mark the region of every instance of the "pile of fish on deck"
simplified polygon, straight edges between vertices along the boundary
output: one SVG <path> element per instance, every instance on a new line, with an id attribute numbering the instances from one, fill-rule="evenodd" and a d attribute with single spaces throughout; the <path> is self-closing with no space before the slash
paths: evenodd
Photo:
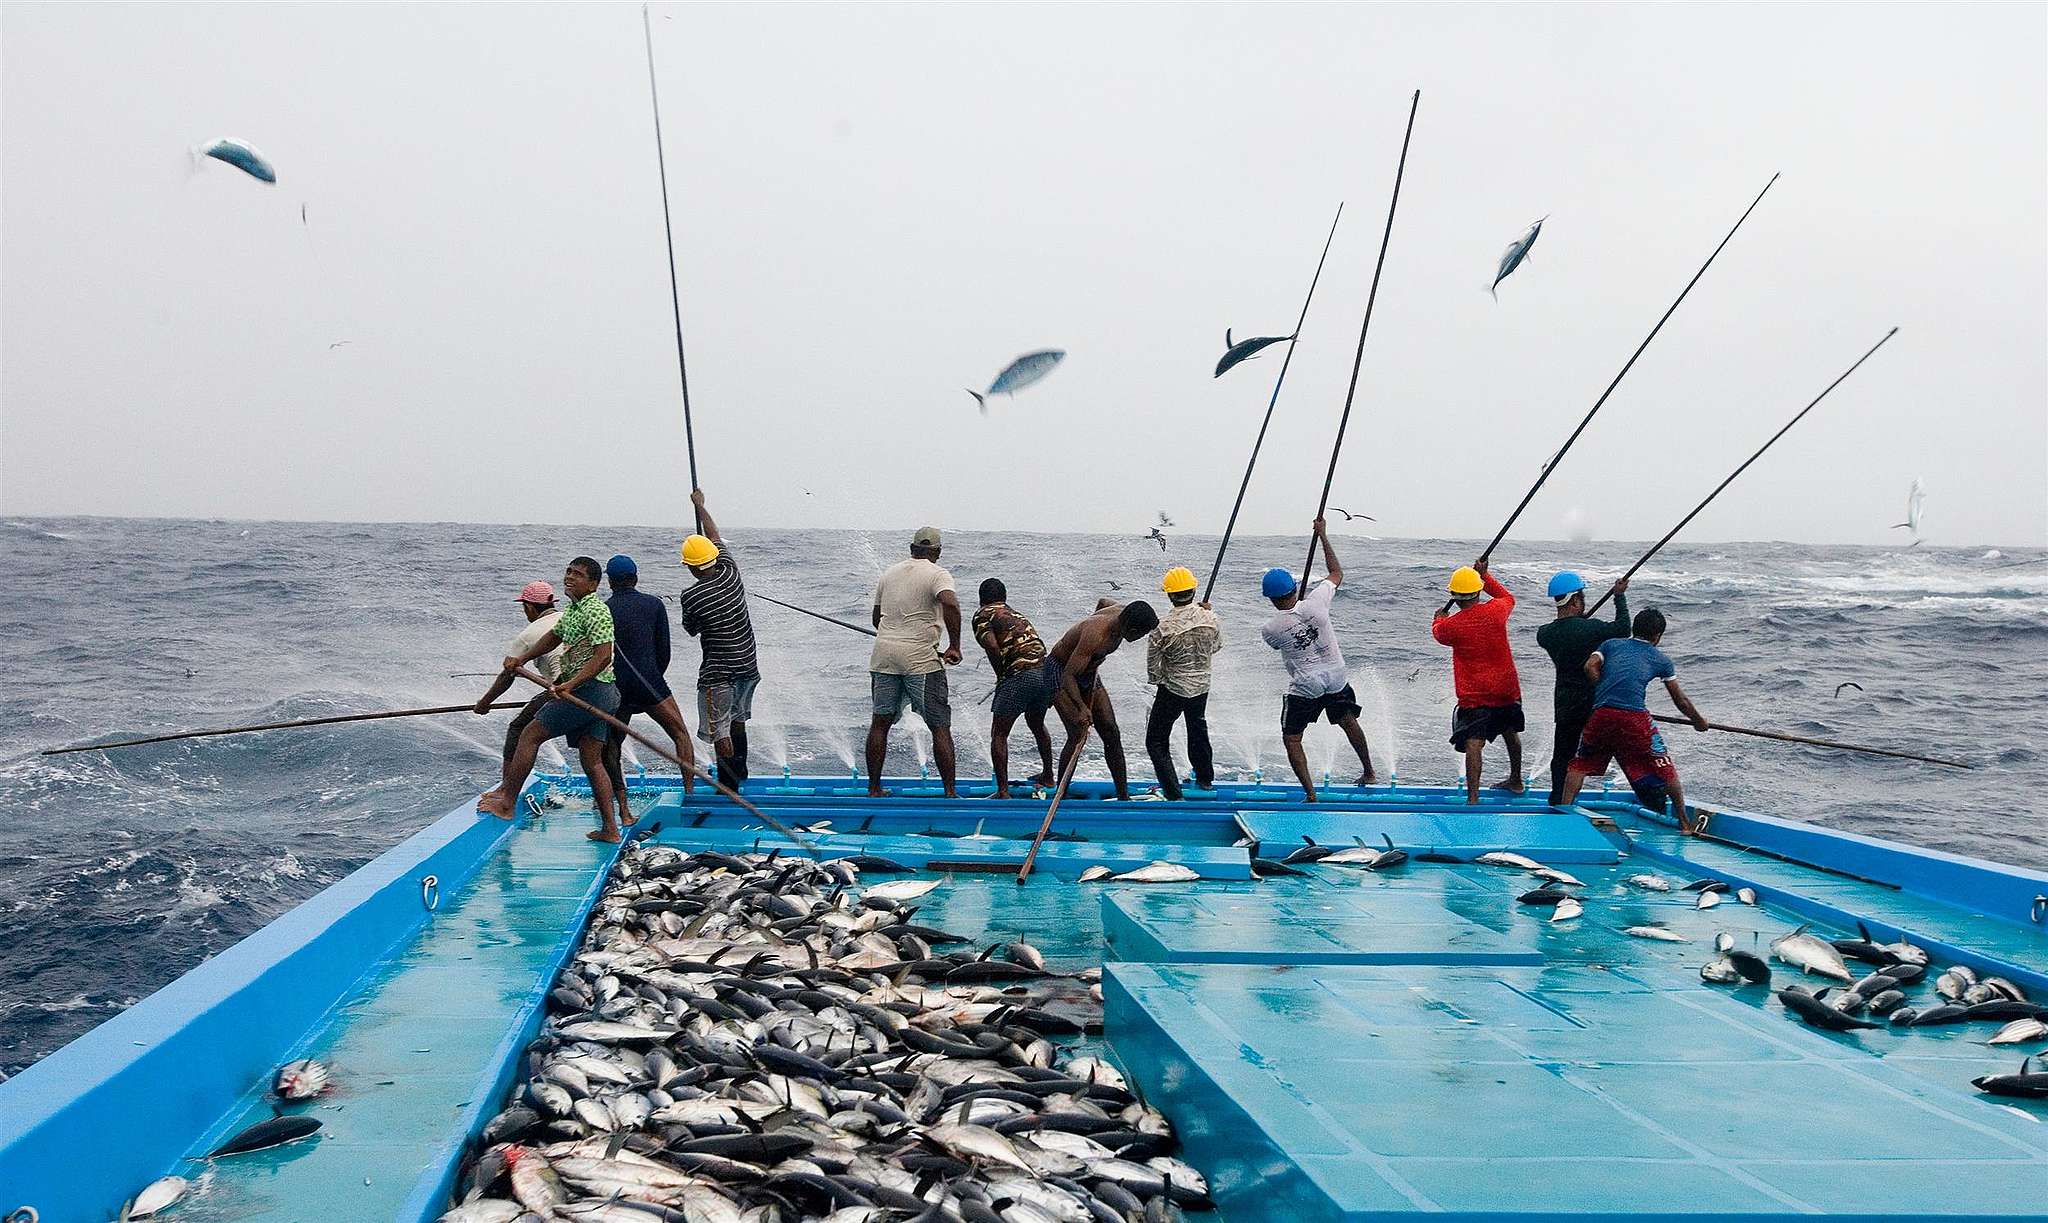
<path id="1" fill-rule="evenodd" d="M 905 868 L 877 858 L 831 861 L 682 851 L 637 843 L 625 847 L 581 945 L 551 991 L 546 1025 L 527 1050 L 527 1076 L 510 1105 L 487 1123 L 443 1223 L 509 1223 L 530 1218 L 645 1223 L 650 1219 L 762 1223 L 818 1217 L 838 1223 L 911 1219 L 934 1223 L 1134 1223 L 1210 1206 L 1206 1183 L 1193 1167 L 1170 1157 L 1176 1143 L 1167 1119 L 1135 1098 L 1113 1066 L 1052 1042 L 1100 1027 L 1099 968 L 1068 976 L 1049 971 L 1037 949 L 1018 942 L 974 952 L 961 937 L 914 923 L 912 902 L 940 884 L 910 879 L 861 888 L 858 874 Z"/>

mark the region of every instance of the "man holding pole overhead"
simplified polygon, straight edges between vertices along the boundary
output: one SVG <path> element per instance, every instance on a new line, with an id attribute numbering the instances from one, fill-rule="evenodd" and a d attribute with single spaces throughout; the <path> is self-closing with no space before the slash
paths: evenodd
<path id="1" fill-rule="evenodd" d="M 703 490 L 695 489 L 690 496 L 703 533 L 687 537 L 680 554 L 697 585 L 678 596 L 678 612 L 685 631 L 700 638 L 702 653 L 698 680 L 700 736 L 715 749 L 718 782 L 737 792 L 749 774 L 746 725 L 751 715 L 751 702 L 760 679 L 755 642 L 745 590 L 737 564 L 705 505 Z"/>
<path id="2" fill-rule="evenodd" d="M 1568 766 L 1577 749 L 1579 738 L 1593 709 L 1594 689 L 1585 672 L 1587 658 L 1606 641 L 1630 635 L 1630 619 L 1625 598 L 1627 577 L 1614 582 L 1615 618 L 1611 621 L 1593 619 L 1587 615 L 1583 579 L 1576 572 L 1564 571 L 1552 577 L 1547 592 L 1556 604 L 1556 618 L 1538 630 L 1536 640 L 1557 666 L 1554 694 L 1554 739 L 1549 800 L 1553 806 L 1561 803 Z"/>
<path id="3" fill-rule="evenodd" d="M 1490 573 L 1487 559 L 1482 557 L 1475 566 L 1457 569 L 1448 582 L 1450 600 L 1434 615 L 1432 637 L 1452 650 L 1456 702 L 1450 744 L 1464 754 L 1468 804 L 1477 805 L 1485 744 L 1498 736 L 1505 739 L 1509 757 L 1509 774 L 1494 787 L 1514 794 L 1523 791 L 1520 733 L 1524 726 L 1518 677 L 1507 634 L 1507 622 L 1516 603 L 1512 594 Z"/>
<path id="4" fill-rule="evenodd" d="M 1327 535 L 1325 523 L 1319 516 L 1312 525 L 1313 537 L 1321 545 L 1328 578 L 1303 596 L 1292 573 L 1282 567 L 1267 570 L 1260 588 L 1278 613 L 1262 627 L 1262 639 L 1281 654 L 1289 679 L 1282 710 L 1282 739 L 1290 763 L 1303 788 L 1306 802 L 1317 801 L 1302 742 L 1304 731 L 1319 715 L 1340 728 L 1357 754 L 1363 770 L 1357 784 L 1364 785 L 1376 782 L 1367 741 L 1357 719 L 1360 711 L 1330 617 L 1330 608 L 1344 575 Z"/>

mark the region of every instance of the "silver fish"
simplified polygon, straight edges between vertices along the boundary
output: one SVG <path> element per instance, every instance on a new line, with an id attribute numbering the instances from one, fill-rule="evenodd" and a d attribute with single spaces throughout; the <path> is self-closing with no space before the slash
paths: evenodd
<path id="1" fill-rule="evenodd" d="M 1226 350 L 1215 368 L 1213 377 L 1220 377 L 1232 367 L 1254 356 L 1268 346 L 1293 339 L 1293 335 L 1248 338 L 1244 341 L 1233 341 L 1231 329 L 1226 328 Z"/>
<path id="2" fill-rule="evenodd" d="M 1745 886 L 1736 889 L 1735 895 L 1742 904 L 1754 906 L 1758 903 L 1758 897 L 1756 891 L 1752 888 Z"/>
<path id="3" fill-rule="evenodd" d="M 985 392 L 967 391 L 975 399 L 983 415 L 987 413 L 987 396 L 998 394 L 1012 394 L 1039 381 L 1052 371 L 1066 356 L 1065 349 L 1034 350 L 1017 357 L 998 374 Z"/>
<path id="4" fill-rule="evenodd" d="M 142 1190 L 127 1207 L 123 1217 L 129 1219 L 142 1219 L 151 1217 L 175 1204 L 188 1192 L 191 1183 L 184 1178 L 173 1174 L 156 1180 Z"/>
<path id="5" fill-rule="evenodd" d="M 923 896 L 940 886 L 940 880 L 902 880 L 882 884 L 867 888 L 863 894 L 864 899 L 898 903 L 913 900 Z"/>
<path id="6" fill-rule="evenodd" d="M 1639 889 L 1656 892 L 1671 892 L 1674 886 L 1667 880 L 1658 875 L 1645 873 L 1627 876 L 1623 882 Z"/>
<path id="7" fill-rule="evenodd" d="M 1355 846 L 1333 852 L 1320 860 L 1327 865 L 1359 865 L 1369 867 L 1376 864 L 1383 855 L 1381 851 L 1362 846 Z"/>
<path id="8" fill-rule="evenodd" d="M 1476 856 L 1473 861 L 1478 864 L 1516 868 L 1528 871 L 1544 870 L 1543 864 L 1521 855 L 1506 851 L 1493 851 Z"/>
<path id="9" fill-rule="evenodd" d="M 1514 271 L 1526 260 L 1538 237 L 1542 225 L 1548 214 L 1534 223 L 1504 251 L 1499 262 L 1495 279 L 1488 291 L 1497 299 L 1497 285 Z"/>
<path id="10" fill-rule="evenodd" d="M 1199 873 L 1182 865 L 1160 861 L 1154 861 L 1145 866 L 1113 876 L 1114 881 L 1140 883 L 1189 882 L 1199 879 Z"/>
<path id="11" fill-rule="evenodd" d="M 1553 924 L 1571 920 L 1580 917 L 1583 912 L 1583 904 L 1575 898 L 1567 898 L 1560 901 L 1554 907 L 1552 916 L 1549 920 Z"/>
<path id="12" fill-rule="evenodd" d="M 196 158 L 211 158 L 232 166 L 265 183 L 275 184 L 277 180 L 275 170 L 265 157 L 246 141 L 230 137 L 220 137 L 199 146 L 195 151 Z"/>
<path id="13" fill-rule="evenodd" d="M 1091 882 L 1110 877 L 1114 872 L 1109 867 L 1097 865 L 1086 868 L 1078 877 L 1078 882 Z"/>
<path id="14" fill-rule="evenodd" d="M 1658 926 L 1645 925 L 1624 928 L 1621 932 L 1632 937 L 1651 940 L 1673 942 L 1690 942 L 1687 937 L 1674 931 Z"/>
<path id="15" fill-rule="evenodd" d="M 1849 984 L 1857 980 L 1847 967 L 1842 955 L 1828 941 L 1806 933 L 1807 926 L 1802 925 L 1793 931 L 1772 941 L 1770 947 L 1773 957 L 1806 973 L 1812 973 Z"/>
<path id="16" fill-rule="evenodd" d="M 1565 872 L 1547 867 L 1540 867 L 1530 872 L 1537 877 L 1563 886 L 1584 887 L 1583 881 Z"/>
<path id="17" fill-rule="evenodd" d="M 2048 1024 L 2037 1018 L 2022 1018 L 2011 1022 L 2002 1027 L 1987 1043 L 1993 1045 L 2030 1042 L 2048 1039 Z"/>
<path id="18" fill-rule="evenodd" d="M 1696 909 L 1703 910 L 1715 907 L 1722 903 L 1721 895 L 1716 892 L 1707 891 L 1700 893 L 1696 902 Z"/>
<path id="19" fill-rule="evenodd" d="M 1704 981 L 1719 984 L 1733 984 L 1742 980 L 1741 974 L 1728 957 L 1720 956 L 1701 967 L 1700 974 Z"/>
<path id="20" fill-rule="evenodd" d="M 289 1101 L 306 1100 L 325 1091 L 330 1083 L 330 1072 L 323 1063 L 310 1059 L 302 1059 L 282 1065 L 274 1075 L 273 1090 L 280 1099 Z"/>

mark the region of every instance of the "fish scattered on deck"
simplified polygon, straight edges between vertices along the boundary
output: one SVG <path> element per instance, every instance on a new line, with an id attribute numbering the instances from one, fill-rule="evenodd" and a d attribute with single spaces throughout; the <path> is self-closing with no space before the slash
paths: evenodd
<path id="1" fill-rule="evenodd" d="M 1550 921 L 1554 924 L 1576 919 L 1583 914 L 1583 904 L 1577 899 L 1569 896 L 1559 901 L 1554 907 Z"/>
<path id="2" fill-rule="evenodd" d="M 1111 877 L 1114 873 L 1110 867 L 1099 865 L 1087 867 L 1078 877 L 1078 882 L 1092 882 Z"/>
<path id="3" fill-rule="evenodd" d="M 185 1178 L 169 1174 L 153 1182 L 138 1193 L 123 1211 L 123 1217 L 127 1219 L 139 1219 L 150 1218 L 173 1205 L 184 1197 L 190 1188 L 190 1182 Z"/>
<path id="4" fill-rule="evenodd" d="M 1806 973 L 1816 974 L 1850 984 L 1856 979 L 1849 971 L 1841 953 L 1827 941 L 1806 933 L 1808 926 L 1803 925 L 1772 941 L 1770 947 L 1773 957 Z"/>
<path id="5" fill-rule="evenodd" d="M 287 1101 L 302 1101 L 325 1092 L 331 1084 L 331 1073 L 323 1063 L 312 1059 L 300 1059 L 281 1066 L 274 1075 L 272 1089 L 279 1099 Z"/>
<path id="6" fill-rule="evenodd" d="M 1713 891 L 1701 891 L 1698 896 L 1696 903 L 1696 909 L 1703 910 L 1710 909 L 1722 903 L 1721 893 Z"/>
<path id="7" fill-rule="evenodd" d="M 234 1135 L 208 1153 L 207 1158 L 237 1155 L 266 1149 L 306 1139 L 322 1128 L 322 1122 L 314 1118 L 301 1115 L 286 1115 L 269 1118 L 248 1127 Z"/>
<path id="8" fill-rule="evenodd" d="M 2018 1098 L 2039 1099 L 2048 1098 L 2048 1072 L 2031 1071 L 2031 1057 L 2024 1058 L 2018 1073 L 1985 1075 L 1971 1081 L 1974 1086 L 1985 1093 Z"/>
<path id="9" fill-rule="evenodd" d="M 1066 356 L 1065 350 L 1058 349 L 1034 350 L 1017 357 L 1000 372 L 984 392 L 967 391 L 975 399 L 983 415 L 987 413 L 987 397 L 998 394 L 1010 395 L 1039 381 L 1051 372 Z"/>
<path id="10" fill-rule="evenodd" d="M 1622 882 L 1639 889 L 1656 892 L 1672 892 L 1673 886 L 1669 881 L 1658 875 L 1644 873 L 1627 876 Z"/>
<path id="11" fill-rule="evenodd" d="M 1656 941 L 1679 942 L 1690 942 L 1689 937 L 1661 926 L 1647 925 L 1625 927 L 1621 932 L 1631 937 Z"/>
<path id="12" fill-rule="evenodd" d="M 1543 870 L 1543 864 L 1516 853 L 1505 851 L 1493 851 L 1478 855 L 1472 861 L 1483 865 L 1509 867 L 1529 871 Z"/>
<path id="13" fill-rule="evenodd" d="M 1201 878 L 1197 872 L 1183 865 L 1161 861 L 1154 861 L 1142 867 L 1112 876 L 1114 881 L 1140 883 L 1190 882 Z"/>
<path id="14" fill-rule="evenodd" d="M 1986 1042 L 1992 1045 L 2033 1042 L 2048 1039 L 2048 1024 L 2039 1019 L 2031 1018 L 2021 1018 L 2008 1023 Z"/>

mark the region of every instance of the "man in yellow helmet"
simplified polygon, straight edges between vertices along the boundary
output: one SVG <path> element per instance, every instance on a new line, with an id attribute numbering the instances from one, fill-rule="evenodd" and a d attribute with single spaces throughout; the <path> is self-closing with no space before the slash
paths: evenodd
<path id="1" fill-rule="evenodd" d="M 1432 637 L 1452 649 L 1456 704 L 1450 743 L 1464 755 L 1468 804 L 1477 805 L 1485 744 L 1497 737 L 1504 738 L 1509 756 L 1509 774 L 1494 787 L 1514 794 L 1523 791 L 1520 731 L 1525 727 L 1518 676 L 1507 634 L 1507 623 L 1516 599 L 1489 571 L 1487 559 L 1481 558 L 1475 566 L 1457 569 L 1448 582 L 1449 601 L 1434 615 Z"/>
<path id="2" fill-rule="evenodd" d="M 1184 797 L 1170 751 L 1170 735 L 1175 722 L 1184 717 L 1187 724 L 1188 752 L 1196 788 L 1207 791 L 1214 787 L 1213 755 L 1205 716 L 1214 656 L 1222 647 L 1220 623 L 1207 602 L 1195 603 L 1198 581 L 1189 569 L 1175 566 L 1164 574 L 1162 588 L 1172 608 L 1150 635 L 1147 658 L 1148 680 L 1157 687 L 1146 730 L 1146 746 L 1158 778 L 1161 794 L 1170 801 Z"/>
<path id="3" fill-rule="evenodd" d="M 697 684 L 699 699 L 699 737 L 712 745 L 717 756 L 717 779 L 725 786 L 738 791 L 748 775 L 746 724 L 751 715 L 751 702 L 760 678 L 745 588 L 736 563 L 705 503 L 701 488 L 691 494 L 703 532 L 689 536 L 682 548 L 682 559 L 697 583 L 679 596 L 679 617 L 686 632 L 701 639 L 702 656 Z"/>

